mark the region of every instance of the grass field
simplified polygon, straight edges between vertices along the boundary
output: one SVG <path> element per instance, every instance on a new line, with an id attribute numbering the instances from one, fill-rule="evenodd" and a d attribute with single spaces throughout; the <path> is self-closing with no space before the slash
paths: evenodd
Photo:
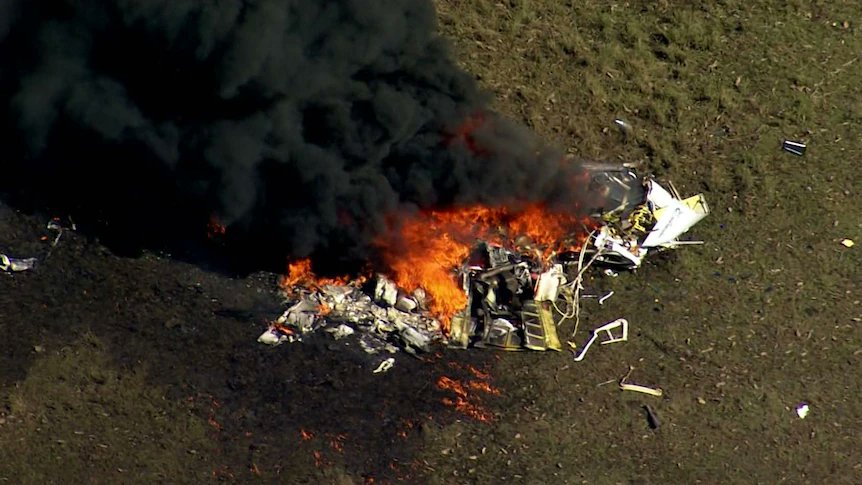
<path id="1" fill-rule="evenodd" d="M 693 231 L 706 245 L 682 249 L 632 274 L 599 283 L 617 292 L 603 307 L 588 307 L 588 322 L 598 324 L 623 315 L 631 321 L 635 334 L 626 345 L 601 348 L 581 363 L 549 355 L 506 355 L 501 365 L 511 401 L 501 410 L 497 427 L 454 429 L 438 439 L 464 459 L 457 465 L 429 445 L 428 461 L 447 470 L 433 481 L 486 483 L 504 479 L 532 483 L 718 483 L 855 483 L 862 479 L 862 454 L 856 445 L 862 414 L 854 383 L 862 361 L 860 250 L 839 245 L 841 238 L 862 239 L 862 205 L 859 201 L 862 109 L 862 41 L 858 28 L 862 10 L 856 2 L 696 2 L 442 1 L 437 2 L 443 32 L 452 40 L 458 59 L 496 96 L 496 107 L 584 159 L 643 161 L 650 172 L 671 179 L 685 194 L 703 191 L 714 212 Z M 665 389 L 665 398 L 624 395 L 613 385 L 597 385 L 624 375 L 630 365 L 636 367 L 632 378 Z M 783 138 L 808 143 L 808 152 L 800 158 L 780 150 Z M 634 136 L 626 143 L 610 122 L 618 117 L 634 126 Z M 656 432 L 648 428 L 642 405 L 651 404 L 663 424 Z M 812 415 L 800 421 L 793 409 L 802 401 L 811 403 Z"/>
<path id="2" fill-rule="evenodd" d="M 862 206 L 861 202 L 862 114 L 862 8 L 857 1 L 819 1 L 613 2 L 553 0 L 436 0 L 442 34 L 451 41 L 453 54 L 492 96 L 495 108 L 582 159 L 641 162 L 644 170 L 673 181 L 683 195 L 703 192 L 713 212 L 690 233 L 706 243 L 650 258 L 639 271 L 591 281 L 596 291 L 616 291 L 604 305 L 585 301 L 578 341 L 587 340 L 589 328 L 622 316 L 632 324 L 628 343 L 593 347 L 583 362 L 573 362 L 570 353 L 447 351 L 445 358 L 489 361 L 501 395 L 485 400 L 495 422 L 442 419 L 416 427 L 404 440 L 392 437 L 398 431 L 399 411 L 440 407 L 429 368 L 417 360 L 400 360 L 388 377 L 401 376 L 403 388 L 385 387 L 363 367 L 320 348 L 298 346 L 267 352 L 254 342 L 274 302 L 275 276 L 237 281 L 162 257 L 120 258 L 77 236 L 66 236 L 49 262 L 31 275 L 0 277 L 0 366 L 0 481 L 12 483 L 197 483 L 212 478 L 285 483 L 366 483 L 410 462 L 412 483 L 862 483 L 862 408 L 857 385 L 862 365 Z M 45 222 L 3 211 L 0 233 L 23 254 L 36 247 Z M 342 449 L 318 460 L 314 445 L 328 450 L 340 419 L 355 423 Z M 630 382 L 663 389 L 662 398 L 620 391 L 615 382 L 632 368 Z M 809 144 L 801 158 L 780 149 L 784 138 Z M 633 125 L 633 135 L 625 140 L 611 122 L 617 117 Z M 661 424 L 651 430 L 643 408 L 648 404 Z M 800 420 L 794 408 L 808 402 L 811 415 Z M 850 249 L 839 243 L 844 237 L 858 242 Z M 305 429 L 317 436 L 306 442 Z"/>

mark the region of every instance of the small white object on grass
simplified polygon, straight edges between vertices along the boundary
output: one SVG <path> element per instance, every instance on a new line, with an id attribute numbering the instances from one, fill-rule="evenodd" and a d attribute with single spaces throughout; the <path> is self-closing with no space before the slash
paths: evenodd
<path id="1" fill-rule="evenodd" d="M 810 411 L 809 405 L 805 403 L 802 403 L 796 407 L 796 412 L 799 418 L 801 419 L 805 419 L 809 413 Z"/>
<path id="2" fill-rule="evenodd" d="M 382 361 L 374 371 L 373 369 L 373 373 L 377 374 L 378 373 L 382 373 L 386 372 L 394 366 L 395 359 L 390 357 Z"/>

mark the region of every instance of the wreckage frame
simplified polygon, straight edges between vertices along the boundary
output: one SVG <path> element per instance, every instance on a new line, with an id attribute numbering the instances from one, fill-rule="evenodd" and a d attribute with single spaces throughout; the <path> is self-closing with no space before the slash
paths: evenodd
<path id="1" fill-rule="evenodd" d="M 587 164 L 591 189 L 603 203 L 590 214 L 596 224 L 579 248 L 546 256 L 528 244 L 505 246 L 496 242 L 479 241 L 461 268 L 453 268 L 453 278 L 459 279 L 468 301 L 464 309 L 451 316 L 447 327 L 429 313 L 425 291 L 421 288 L 402 289 L 382 273 L 370 282 L 286 289 L 290 306 L 259 338 L 260 342 L 271 345 L 298 341 L 321 328 L 338 340 L 358 332 L 360 347 L 369 354 L 394 353 L 400 349 L 415 354 L 428 351 L 435 342 L 456 348 L 484 347 L 508 350 L 564 350 L 557 331 L 564 324 L 572 321 L 573 327 L 568 345 L 579 361 L 600 332 L 608 333 L 604 343 L 626 340 L 629 322 L 621 319 L 595 329 L 590 340 L 581 347 L 574 341 L 580 322 L 580 299 L 596 295 L 582 295 L 585 275 L 594 267 L 606 275 L 615 275 L 616 271 L 637 269 L 648 253 L 701 242 L 677 239 L 710 212 L 702 193 L 683 199 L 669 182 L 669 191 L 650 176 L 640 176 L 627 165 Z M 613 336 L 612 330 L 622 328 L 623 336 Z"/>

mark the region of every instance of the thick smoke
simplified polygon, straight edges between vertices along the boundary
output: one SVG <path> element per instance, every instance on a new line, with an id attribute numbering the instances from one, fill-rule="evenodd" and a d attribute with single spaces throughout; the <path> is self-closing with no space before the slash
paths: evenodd
<path id="1" fill-rule="evenodd" d="M 228 233 L 296 257 L 324 254 L 344 259 L 362 256 L 387 216 L 404 209 L 476 202 L 495 204 L 548 198 L 566 191 L 559 153 L 538 152 L 536 139 L 524 129 L 486 113 L 487 100 L 469 74 L 459 69 L 435 28 L 435 12 L 430 0 L 277 0 L 267 1 L 169 0 L 9 1 L 0 2 L 0 141 L 3 145 L 4 189 L 19 199 L 68 210 L 132 237 L 170 237 L 202 230 L 212 213 L 228 225 Z M 458 128 L 478 112 L 490 120 L 474 130 L 468 144 Z"/>

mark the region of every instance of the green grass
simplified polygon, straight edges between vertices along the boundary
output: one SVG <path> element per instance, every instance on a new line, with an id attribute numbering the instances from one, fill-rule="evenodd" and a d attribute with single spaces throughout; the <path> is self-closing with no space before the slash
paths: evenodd
<path id="1" fill-rule="evenodd" d="M 862 241 L 862 205 L 859 201 L 862 111 L 862 39 L 858 30 L 859 6 L 853 2 L 572 2 L 556 1 L 506 2 L 438 0 L 441 27 L 462 63 L 495 97 L 497 109 L 531 126 L 548 140 L 586 158 L 644 160 L 650 172 L 672 180 L 684 194 L 703 191 L 714 212 L 691 234 L 707 243 L 657 259 L 636 273 L 598 283 L 618 292 L 604 307 L 587 307 L 586 328 L 620 316 L 630 319 L 633 333 L 630 343 L 603 348 L 578 365 L 561 355 L 507 355 L 502 360 L 503 386 L 511 399 L 495 428 L 458 428 L 457 445 L 473 451 L 486 447 L 494 453 L 458 461 L 434 452 L 435 440 L 429 442 L 428 461 L 456 482 L 508 480 L 584 483 L 812 482 L 851 483 L 862 471 L 862 461 L 853 444 L 862 423 L 862 407 L 846 378 L 859 367 L 862 307 L 859 286 L 860 251 L 837 244 L 843 236 Z M 667 390 L 662 401 L 622 394 L 611 385 L 596 387 L 597 383 L 618 377 L 633 364 L 640 380 Z M 644 401 L 654 405 L 665 422 L 658 434 L 648 430 L 639 408 Z M 635 126 L 635 140 L 624 144 L 610 123 L 619 116 Z M 804 158 L 781 151 L 782 139 L 800 140 L 810 145 Z M 792 410 L 802 400 L 812 401 L 812 416 L 801 422 Z"/>
<path id="2" fill-rule="evenodd" d="M 194 413 L 191 406 L 168 399 L 145 380 L 145 376 L 133 371 L 120 372 L 111 361 L 98 338 L 87 333 L 78 341 L 57 349 L 47 349 L 37 359 L 24 380 L 4 397 L 8 409 L 0 435 L 0 479 L 12 483 L 67 483 L 68 477 L 88 477 L 92 483 L 150 483 L 157 482 L 190 483 L 207 479 L 215 467 L 213 431 L 204 419 Z"/>

